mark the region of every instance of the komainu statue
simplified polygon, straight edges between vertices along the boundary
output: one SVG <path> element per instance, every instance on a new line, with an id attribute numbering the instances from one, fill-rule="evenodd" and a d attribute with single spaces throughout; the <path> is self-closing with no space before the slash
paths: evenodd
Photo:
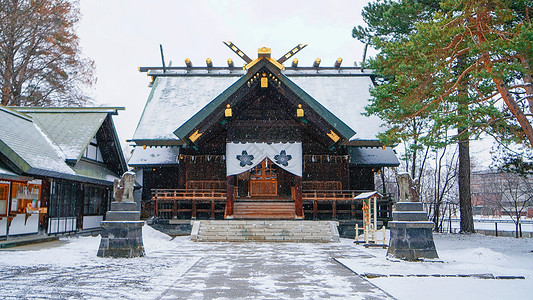
<path id="1" fill-rule="evenodd" d="M 415 183 L 412 179 L 408 173 L 398 173 L 397 177 L 397 181 L 399 189 L 399 202 L 418 202 L 420 201 L 419 197 Z"/>
<path id="2" fill-rule="evenodd" d="M 134 202 L 133 192 L 134 188 L 135 177 L 135 173 L 131 172 L 127 172 L 122 175 L 121 180 L 115 179 L 114 184 L 114 201 L 119 202 Z"/>

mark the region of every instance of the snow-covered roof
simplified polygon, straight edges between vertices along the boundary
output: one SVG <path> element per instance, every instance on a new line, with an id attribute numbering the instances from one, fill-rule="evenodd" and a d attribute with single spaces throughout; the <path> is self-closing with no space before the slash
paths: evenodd
<path id="1" fill-rule="evenodd" d="M 32 169 L 37 169 L 75 175 L 75 173 L 65 162 L 65 155 L 59 148 L 52 143 L 50 139 L 32 119 L 18 116 L 8 112 L 6 108 L 2 108 L 1 113 L 0 123 L 2 130 L 0 130 L 0 142 L 2 145 L 0 151 L 6 155 L 16 165 L 24 172 L 31 172 Z"/>
<path id="2" fill-rule="evenodd" d="M 380 131 L 383 121 L 376 116 L 363 116 L 362 114 L 369 103 L 370 95 L 369 90 L 373 85 L 371 78 L 366 76 L 288 76 L 291 80 L 303 89 L 307 93 L 355 131 L 357 133 L 350 139 L 373 140 L 377 139 L 377 135 Z"/>
<path id="3" fill-rule="evenodd" d="M 139 123 L 133 137 L 133 140 L 179 140 L 173 132 L 218 95 L 240 78 L 238 77 L 229 77 L 185 76 L 183 77 L 158 77 L 156 78 Z"/>
<path id="4" fill-rule="evenodd" d="M 89 113 L 85 107 L 81 111 L 70 111 L 66 109 L 8 108 L 0 106 L 0 153 L 6 157 L 18 170 L 12 170 L 20 174 L 47 176 L 83 181 L 102 182 L 112 182 L 116 175 L 105 166 L 100 164 L 84 162 L 78 160 L 91 139 L 101 126 L 108 113 L 117 112 L 114 108 L 110 111 L 100 112 L 101 108 L 96 108 L 94 113 Z M 66 162 L 72 157 L 75 163 L 71 166 Z"/>
<path id="5" fill-rule="evenodd" d="M 166 165 L 177 164 L 179 160 L 179 147 L 148 147 L 145 149 L 142 147 L 135 147 L 134 151 L 128 163 L 131 166 L 146 165 Z"/>
<path id="6" fill-rule="evenodd" d="M 98 130 L 107 116 L 107 113 L 79 113 L 75 114 L 57 113 L 44 113 L 30 112 L 29 115 L 43 128 L 45 128 L 47 134 L 62 151 L 65 155 L 67 160 L 77 160 L 83 153 L 88 144 L 95 135 Z"/>
<path id="7" fill-rule="evenodd" d="M 399 162 L 394 151 L 391 147 L 382 148 L 382 147 L 356 147 L 349 147 L 350 160 L 350 164 L 361 166 L 392 167 L 399 166 Z"/>
<path id="8" fill-rule="evenodd" d="M 220 69 L 209 71 L 205 69 L 193 70 L 195 71 L 178 70 L 162 75 L 158 73 L 148 72 L 155 77 L 151 92 L 132 140 L 140 144 L 155 144 L 159 141 L 166 140 L 175 142 L 179 140 L 173 132 L 245 74 L 241 72 L 231 72 Z M 373 86 L 370 73 L 364 73 L 359 70 L 354 71 L 333 70 L 329 69 L 323 71 L 306 69 L 302 71 L 293 68 L 282 73 L 357 133 L 349 139 L 376 140 L 376 135 L 380 130 L 383 123 L 377 116 L 363 116 L 364 109 L 370 98 L 369 88 Z"/>

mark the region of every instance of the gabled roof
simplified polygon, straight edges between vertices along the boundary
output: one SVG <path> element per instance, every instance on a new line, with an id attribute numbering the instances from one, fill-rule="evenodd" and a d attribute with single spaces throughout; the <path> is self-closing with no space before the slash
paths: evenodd
<path id="1" fill-rule="evenodd" d="M 26 173 L 37 170 L 46 170 L 75 175 L 74 171 L 65 164 L 65 157 L 59 147 L 55 146 L 52 142 L 35 122 L 30 118 L 24 117 L 20 114 L 13 114 L 11 109 L 0 107 L 1 116 L 0 121 L 0 152 L 17 168 L 22 172 Z"/>
<path id="2" fill-rule="evenodd" d="M 224 68 L 220 67 L 206 68 L 197 67 L 189 68 L 183 68 L 177 67 L 167 68 L 165 73 L 156 68 L 143 68 L 154 80 L 151 92 L 138 126 L 132 140 L 138 145 L 177 145 L 185 143 L 171 132 L 175 131 L 178 136 L 186 136 L 187 130 L 192 130 L 199 120 L 206 116 L 242 83 L 236 84 L 238 80 L 244 80 L 247 71 L 237 68 Z M 362 115 L 370 97 L 368 89 L 373 86 L 371 72 L 352 67 L 332 68 L 333 67 L 309 68 L 285 68 L 280 77 L 283 82 L 314 106 L 316 111 L 326 111 L 325 115 L 334 116 L 326 118 L 331 125 L 352 140 L 377 140 L 377 135 L 383 122 L 377 117 Z"/>
<path id="3" fill-rule="evenodd" d="M 114 147 L 110 152 L 114 152 L 122 167 L 110 166 L 115 172 L 110 171 L 105 165 L 96 164 L 88 169 L 80 158 L 91 139 L 103 127 L 102 123 L 111 122 L 107 127 L 113 127 L 109 115 L 117 113 L 118 108 L 7 108 L 0 105 L 0 156 L 9 167 L 19 174 L 55 177 L 81 181 L 104 182 L 108 184 L 112 182 L 111 173 L 115 177 L 122 171 L 127 170 L 115 130 L 105 129 L 111 131 L 103 136 L 111 136 L 114 140 L 106 142 Z M 69 158 L 67 154 L 72 158 L 72 168 L 67 162 Z M 91 172 L 86 171 L 91 168 Z"/>
<path id="4" fill-rule="evenodd" d="M 178 78 L 172 77 L 159 77 L 155 79 L 152 89 L 137 127 L 132 140 L 139 141 L 137 144 L 153 144 L 149 141 L 166 140 L 175 141 L 179 140 L 173 133 L 174 130 L 184 123 L 222 92 L 239 79 L 237 78 L 228 76 L 212 78 L 191 76 Z"/>
<path id="5" fill-rule="evenodd" d="M 116 115 L 119 108 L 58 108 L 26 107 L 17 107 L 16 110 L 24 113 L 32 117 L 39 125 L 56 145 L 60 148 L 69 163 L 76 163 L 81 157 L 91 140 L 96 134 L 109 114 Z"/>

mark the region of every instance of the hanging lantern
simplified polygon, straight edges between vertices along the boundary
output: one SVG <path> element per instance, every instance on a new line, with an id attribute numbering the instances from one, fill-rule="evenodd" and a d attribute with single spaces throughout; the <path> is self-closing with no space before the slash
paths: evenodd
<path id="1" fill-rule="evenodd" d="M 261 88 L 267 88 L 268 86 L 268 76 L 267 78 L 266 73 L 263 73 L 261 79 Z"/>
<path id="2" fill-rule="evenodd" d="M 298 104 L 297 113 L 297 117 L 304 117 L 304 111 L 301 104 Z"/>
<path id="3" fill-rule="evenodd" d="M 230 104 L 227 104 L 226 107 L 225 111 L 224 114 L 225 112 L 225 117 L 232 117 L 232 110 Z"/>

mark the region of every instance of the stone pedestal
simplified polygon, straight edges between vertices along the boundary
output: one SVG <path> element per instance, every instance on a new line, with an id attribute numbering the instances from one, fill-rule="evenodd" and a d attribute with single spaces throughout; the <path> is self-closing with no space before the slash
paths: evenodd
<path id="1" fill-rule="evenodd" d="M 437 259 L 438 256 L 435 245 L 433 240 L 432 231 L 434 224 L 428 220 L 426 212 L 423 209 L 423 204 L 420 202 L 397 202 L 396 209 L 393 213 L 393 221 L 389 222 L 390 232 L 390 240 L 387 255 L 389 257 L 412 261 L 424 259 Z"/>
<path id="2" fill-rule="evenodd" d="M 137 204 L 134 202 L 111 202 L 111 210 L 106 213 L 106 221 L 101 221 L 101 241 L 97 256 L 102 257 L 128 258 L 133 257 L 139 257 L 144 256 L 145 252 L 143 247 L 142 228 L 144 221 L 140 221 L 140 213 L 137 209 Z"/>

